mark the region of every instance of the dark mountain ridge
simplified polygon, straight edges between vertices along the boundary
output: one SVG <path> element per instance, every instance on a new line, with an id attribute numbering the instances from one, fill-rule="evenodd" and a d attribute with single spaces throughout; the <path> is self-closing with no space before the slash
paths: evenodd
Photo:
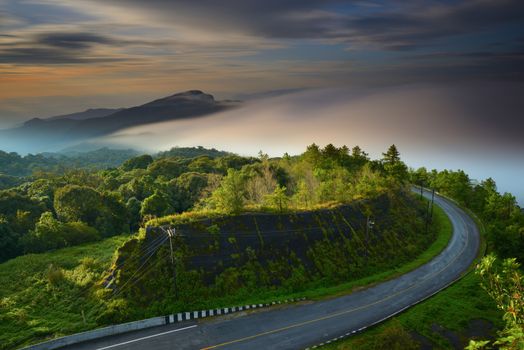
<path id="1" fill-rule="evenodd" d="M 43 118 L 48 121 L 53 120 L 67 119 L 76 120 L 83 120 L 97 118 L 105 117 L 109 115 L 125 109 L 125 108 L 112 109 L 108 108 L 91 108 L 82 112 L 78 112 L 69 114 L 56 116 L 47 118 Z"/>
<path id="2" fill-rule="evenodd" d="M 80 143 L 89 139 L 108 135 L 126 128 L 147 124 L 173 120 L 198 117 L 218 112 L 236 106 L 238 102 L 226 101 L 216 101 L 213 96 L 198 90 L 191 90 L 155 100 L 142 105 L 123 109 L 92 109 L 82 112 L 42 119 L 38 118 L 31 119 L 19 127 L 10 129 L 0 130 L 0 148 L 21 153 L 33 152 L 56 151 Z"/>

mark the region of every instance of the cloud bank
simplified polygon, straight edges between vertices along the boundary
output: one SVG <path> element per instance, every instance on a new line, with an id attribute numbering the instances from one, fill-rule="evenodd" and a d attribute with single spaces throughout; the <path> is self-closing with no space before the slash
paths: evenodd
<path id="1" fill-rule="evenodd" d="M 522 83 L 499 83 L 484 85 L 464 85 L 452 87 L 444 85 L 421 85 L 373 90 L 327 89 L 311 90 L 250 102 L 242 108 L 197 119 L 155 124 L 125 130 L 102 140 L 106 143 L 130 147 L 141 147 L 150 151 L 163 150 L 175 146 L 195 146 L 200 145 L 228 150 L 243 154 L 256 155 L 260 149 L 274 156 L 280 156 L 285 152 L 296 154 L 303 152 L 306 146 L 314 142 L 321 145 L 329 143 L 352 146 L 358 144 L 377 158 L 393 142 L 399 147 L 405 160 L 412 166 L 424 166 L 440 168 L 463 168 L 479 180 L 491 176 L 504 182 L 502 188 L 518 194 L 520 199 L 524 201 L 524 188 L 520 185 L 524 170 L 524 140 L 521 133 L 524 128 L 524 121 L 521 117 L 524 104 L 520 94 Z"/>

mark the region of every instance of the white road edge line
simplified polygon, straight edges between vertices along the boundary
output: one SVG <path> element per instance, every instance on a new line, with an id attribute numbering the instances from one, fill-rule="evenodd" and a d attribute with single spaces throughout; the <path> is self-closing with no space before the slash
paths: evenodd
<path id="1" fill-rule="evenodd" d="M 155 337 L 160 336 L 167 334 L 185 330 L 197 327 L 197 325 L 193 325 L 191 326 L 190 326 L 173 330 L 148 336 L 136 339 L 121 343 L 112 345 L 105 347 L 99 348 L 96 350 L 103 350 L 112 348 L 128 344 Z"/>

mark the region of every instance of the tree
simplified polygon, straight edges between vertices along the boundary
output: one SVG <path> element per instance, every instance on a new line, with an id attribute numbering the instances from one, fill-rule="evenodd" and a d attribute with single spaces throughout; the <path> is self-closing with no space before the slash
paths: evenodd
<path id="1" fill-rule="evenodd" d="M 175 159 L 161 159 L 157 160 L 149 165 L 148 170 L 149 175 L 156 179 L 160 176 L 163 176 L 167 179 L 177 178 L 181 174 L 187 171 L 186 161 L 182 159 L 173 158 Z"/>
<path id="2" fill-rule="evenodd" d="M 102 196 L 94 189 L 86 186 L 68 185 L 56 191 L 54 201 L 54 206 L 59 219 L 66 222 L 81 221 L 86 223 L 90 226 L 95 226 L 97 220 L 102 210 L 103 203 L 102 200 Z"/>
<path id="3" fill-rule="evenodd" d="M 261 163 L 246 166 L 242 168 L 242 172 L 246 175 L 246 196 L 251 203 L 258 204 L 262 203 L 265 197 L 273 192 L 278 184 L 274 172 L 274 170 L 270 163 L 267 155 L 259 154 L 262 161 Z"/>
<path id="4" fill-rule="evenodd" d="M 232 169 L 228 169 L 227 176 L 224 177 L 220 185 L 212 194 L 208 202 L 217 209 L 226 213 L 240 213 L 244 207 L 245 203 L 246 191 L 245 186 L 246 180 L 244 175 L 240 171 Z"/>
<path id="5" fill-rule="evenodd" d="M 365 164 L 370 161 L 369 160 L 369 155 L 364 151 L 357 145 L 352 148 L 351 155 L 351 159 L 352 169 L 353 167 L 355 171 L 359 169 Z"/>
<path id="6" fill-rule="evenodd" d="M 314 143 L 308 146 L 307 147 L 306 152 L 303 153 L 302 157 L 308 162 L 314 166 L 316 166 L 319 161 L 321 158 L 321 154 L 319 146 Z"/>
<path id="7" fill-rule="evenodd" d="M 95 226 L 102 234 L 105 237 L 123 233 L 129 232 L 129 224 L 130 216 L 125 205 L 124 204 L 122 199 L 118 194 L 111 192 L 104 192 L 102 195 L 102 207 L 98 218 L 96 221 Z"/>
<path id="8" fill-rule="evenodd" d="M 128 160 L 121 166 L 122 170 L 127 171 L 133 170 L 136 169 L 147 169 L 148 166 L 154 161 L 152 157 L 149 155 L 140 155 L 142 156 L 135 157 Z"/>
<path id="9" fill-rule="evenodd" d="M 286 193 L 286 187 L 277 186 L 272 194 L 266 195 L 266 200 L 271 206 L 275 208 L 281 213 L 287 208 L 290 199 L 289 198 Z"/>
<path id="10" fill-rule="evenodd" d="M 13 231 L 6 217 L 0 214 L 0 263 L 3 262 L 20 254 L 20 248 L 18 240 L 19 239 L 19 235 Z"/>
<path id="11" fill-rule="evenodd" d="M 128 213 L 130 217 L 130 227 L 132 231 L 136 231 L 139 228 L 141 219 L 141 213 L 140 215 L 142 203 L 137 199 L 135 197 L 131 197 L 127 202 L 126 204 L 126 208 Z"/>
<path id="12" fill-rule="evenodd" d="M 43 252 L 48 250 L 62 248 L 68 246 L 72 246 L 100 239 L 100 235 L 97 230 L 81 222 L 63 223 L 54 218 L 52 212 L 44 212 L 37 223 L 34 230 L 31 230 L 22 240 L 25 252 Z"/>
<path id="13" fill-rule="evenodd" d="M 495 255 L 488 255 L 482 259 L 481 263 L 477 267 L 476 273 L 481 277 L 481 285 L 496 303 L 498 308 L 504 312 L 503 319 L 505 323 L 504 329 L 498 332 L 498 337 L 493 344 L 499 348 L 505 350 L 519 350 L 524 348 L 524 277 L 519 269 L 520 266 L 514 258 L 505 259 L 500 266 L 497 264 Z M 468 350 L 481 349 L 485 348 L 490 342 L 488 341 L 475 341 L 471 340 L 467 348 Z"/>
<path id="14" fill-rule="evenodd" d="M 175 212 L 181 212 L 186 211 L 194 207 L 196 203 L 200 200 L 204 191 L 208 185 L 208 175 L 194 172 L 188 172 L 182 174 L 177 178 L 169 182 L 169 195 L 172 207 Z"/>
<path id="15" fill-rule="evenodd" d="M 429 175 L 427 170 L 425 167 L 421 167 L 414 171 L 411 171 L 410 175 L 411 181 L 414 184 L 421 186 L 429 186 Z"/>
<path id="16" fill-rule="evenodd" d="M 435 175 L 431 182 L 431 186 L 437 190 L 453 198 L 463 205 L 469 203 L 472 197 L 473 191 L 471 186 L 471 182 L 468 175 L 462 170 L 455 171 L 443 170 Z"/>
<path id="17" fill-rule="evenodd" d="M 308 208 L 313 204 L 314 198 L 314 190 L 312 190 L 310 186 L 308 186 L 305 180 L 301 179 L 298 183 L 296 191 L 293 197 L 298 207 L 301 207 Z"/>
<path id="18" fill-rule="evenodd" d="M 331 169 L 317 169 L 316 175 L 321 178 L 321 181 L 317 191 L 317 195 L 320 201 L 325 202 L 333 201 L 344 202 L 348 201 L 350 198 L 350 191 L 352 178 L 350 173 L 347 169 L 340 166 L 337 166 Z"/>
<path id="19" fill-rule="evenodd" d="M 173 210 L 170 204 L 165 195 L 157 191 L 153 195 L 147 198 L 143 201 L 140 213 L 142 217 L 149 215 L 153 216 L 158 217 L 164 216 L 170 214 Z"/>
<path id="20" fill-rule="evenodd" d="M 123 233 L 129 230 L 128 226 L 129 218 L 126 208 L 119 198 L 114 194 L 108 193 L 102 194 L 90 187 L 74 185 L 68 185 L 56 191 L 54 201 L 55 210 L 59 219 L 64 222 L 83 222 L 89 226 L 96 228 L 104 236 L 109 236 Z"/>
<path id="21" fill-rule="evenodd" d="M 207 156 L 199 156 L 191 161 L 188 165 L 188 169 L 193 172 L 200 173 L 210 173 L 214 171 L 215 170 L 214 168 L 215 164 L 214 160 Z"/>
<path id="22" fill-rule="evenodd" d="M 400 181 L 406 181 L 408 176 L 407 167 L 400 159 L 400 154 L 396 146 L 393 144 L 388 148 L 387 152 L 382 154 L 383 155 L 382 162 L 385 172 L 389 175 L 395 178 Z"/>
<path id="23" fill-rule="evenodd" d="M 393 143 L 388 149 L 386 153 L 382 153 L 383 157 L 383 163 L 388 164 L 393 164 L 401 161 L 400 158 L 400 153 L 397 148 Z"/>
<path id="24" fill-rule="evenodd" d="M 364 165 L 362 169 L 358 175 L 351 189 L 353 199 L 371 199 L 376 197 L 381 194 L 385 193 L 389 190 L 394 190 L 394 185 L 379 172 L 372 169 L 370 163 L 369 164 Z"/>

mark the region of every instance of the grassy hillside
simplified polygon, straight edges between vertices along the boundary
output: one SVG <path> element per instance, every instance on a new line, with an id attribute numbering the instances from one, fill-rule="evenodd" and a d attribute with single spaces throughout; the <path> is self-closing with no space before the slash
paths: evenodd
<path id="1" fill-rule="evenodd" d="M 32 254 L 18 257 L 0 265 L 0 348 L 9 349 L 44 339 L 86 330 L 98 326 L 95 320 L 92 316 L 102 304 L 101 300 L 95 297 L 93 288 L 110 266 L 116 248 L 127 240 L 129 236 L 117 236 L 98 243 L 84 245 L 41 254 Z M 84 309 L 85 321 L 81 314 Z"/>

